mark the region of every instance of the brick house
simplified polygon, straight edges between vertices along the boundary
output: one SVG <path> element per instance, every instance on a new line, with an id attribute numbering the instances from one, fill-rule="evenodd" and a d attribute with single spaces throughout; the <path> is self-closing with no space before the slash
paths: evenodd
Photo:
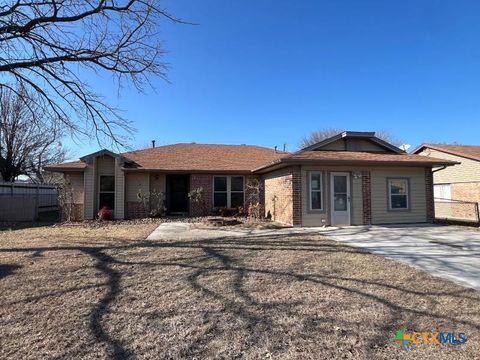
<path id="1" fill-rule="evenodd" d="M 435 172 L 433 177 L 434 183 L 434 197 L 437 198 L 437 209 L 439 217 L 451 217 L 465 219 L 476 217 L 472 212 L 477 211 L 469 204 L 463 204 L 455 201 L 475 202 L 480 203 L 480 146 L 468 145 L 446 144 L 423 144 L 413 151 L 414 154 L 426 156 L 431 156 L 441 159 L 458 162 L 459 164 L 453 167 L 447 167 Z"/>
<path id="2" fill-rule="evenodd" d="M 454 166 L 457 162 L 406 153 L 400 149 L 376 137 L 374 132 L 344 132 L 294 153 L 287 153 L 264 147 L 247 145 L 191 144 L 174 144 L 119 154 L 105 150 L 84 156 L 77 161 L 48 166 L 45 170 L 61 172 L 68 178 L 74 190 L 75 211 L 78 219 L 93 219 L 99 208 L 107 206 L 113 210 L 115 218 L 120 219 L 146 216 L 145 210 L 137 196 L 139 191 L 146 194 L 155 191 L 165 193 L 167 214 L 176 215 L 209 215 L 215 208 L 230 207 L 247 207 L 251 204 L 258 204 L 262 213 L 276 221 L 299 226 L 343 225 L 431 222 L 434 218 L 432 167 Z M 202 201 L 197 203 L 189 201 L 188 192 L 203 187 Z"/>

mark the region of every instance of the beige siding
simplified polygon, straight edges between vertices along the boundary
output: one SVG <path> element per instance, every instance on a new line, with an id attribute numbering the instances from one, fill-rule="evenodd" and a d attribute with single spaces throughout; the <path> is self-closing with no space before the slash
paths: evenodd
<path id="1" fill-rule="evenodd" d="M 372 223 L 376 224 L 393 223 L 409 223 L 426 222 L 426 217 L 425 172 L 424 168 L 397 168 L 391 167 L 385 168 L 325 166 L 321 167 L 309 166 L 302 166 L 302 222 L 304 226 L 321 226 L 330 224 L 330 172 L 349 172 L 351 176 L 351 221 L 353 225 L 358 225 L 363 223 L 363 204 L 362 181 L 360 176 L 355 180 L 354 173 L 361 174 L 362 171 L 371 171 Z M 387 187 L 387 177 L 397 177 L 408 178 L 410 183 L 410 199 L 411 211 L 393 212 L 387 211 L 388 206 Z M 324 175 L 324 213 L 317 213 L 309 211 L 308 180 L 308 171 L 323 171 Z"/>
<path id="2" fill-rule="evenodd" d="M 347 150 L 352 151 L 356 151 L 377 152 L 387 152 L 387 150 L 379 145 L 367 140 L 361 139 L 350 139 L 348 140 L 347 141 Z"/>
<path id="3" fill-rule="evenodd" d="M 150 191 L 156 190 L 154 191 L 158 192 L 162 192 L 165 193 L 166 189 L 166 179 L 165 174 L 164 174 L 158 173 L 160 174 L 150 174 Z"/>
<path id="4" fill-rule="evenodd" d="M 434 184 L 448 183 L 469 182 L 480 182 L 480 162 L 453 155 L 432 149 L 427 149 L 430 151 L 423 151 L 419 153 L 420 155 L 429 156 L 437 158 L 461 162 L 461 164 L 449 167 L 434 173 Z"/>
<path id="5" fill-rule="evenodd" d="M 68 173 L 64 173 L 64 177 L 69 179 L 72 188 L 73 196 L 73 202 L 77 204 L 83 204 L 84 202 L 84 175 L 82 171 L 82 173 L 76 172 L 66 172 Z"/>
<path id="6" fill-rule="evenodd" d="M 139 202 L 137 195 L 141 188 L 142 193 L 149 193 L 150 187 L 150 173 L 126 173 L 125 180 L 125 202 Z"/>
<path id="7" fill-rule="evenodd" d="M 346 140 L 344 139 L 340 139 L 320 148 L 323 150 L 338 151 L 346 151 L 344 150 L 353 151 L 357 151 L 378 152 L 387 152 L 387 150 L 377 144 L 367 140 L 363 139 L 350 139 Z"/>
<path id="8" fill-rule="evenodd" d="M 102 155 L 104 156 L 99 156 L 97 159 L 97 163 L 98 175 L 115 175 L 115 158 L 112 157 L 108 155 Z"/>
<path id="9" fill-rule="evenodd" d="M 94 218 L 94 212 L 96 201 L 96 177 L 95 172 L 96 162 L 96 158 L 93 158 L 84 171 L 84 187 L 85 191 L 84 214 L 84 218 L 88 220 Z"/>
<path id="10" fill-rule="evenodd" d="M 372 224 L 407 223 L 426 222 L 426 195 L 425 172 L 425 168 L 395 168 L 375 169 L 371 170 L 371 184 L 372 206 Z M 405 211 L 388 211 L 387 178 L 409 178 L 409 195 L 410 209 Z"/>
<path id="11" fill-rule="evenodd" d="M 125 218 L 125 175 L 121 168 L 122 166 L 120 159 L 116 157 L 115 162 L 115 213 L 114 215 L 116 219 L 121 219 Z"/>
<path id="12" fill-rule="evenodd" d="M 362 182 L 361 178 L 355 179 L 352 172 L 362 173 L 360 172 L 369 169 L 358 167 L 346 167 L 324 166 L 320 167 L 316 166 L 302 166 L 302 222 L 303 226 L 321 226 L 330 224 L 330 172 L 350 172 L 351 188 L 351 220 L 352 224 L 357 225 L 363 224 L 363 209 L 362 186 Z M 323 212 L 314 212 L 309 210 L 308 175 L 310 171 L 319 171 L 323 172 L 323 194 L 324 208 Z"/>
<path id="13" fill-rule="evenodd" d="M 321 150 L 341 151 L 344 151 L 346 147 L 344 138 L 339 140 L 335 141 L 322 147 L 321 146 Z"/>

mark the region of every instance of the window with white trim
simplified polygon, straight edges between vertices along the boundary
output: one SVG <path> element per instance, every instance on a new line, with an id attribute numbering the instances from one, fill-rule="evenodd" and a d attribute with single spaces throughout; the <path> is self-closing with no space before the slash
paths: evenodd
<path id="1" fill-rule="evenodd" d="M 231 208 L 240 207 L 244 206 L 244 176 L 214 176 L 214 189 L 213 203 L 214 207 L 226 207 Z"/>
<path id="2" fill-rule="evenodd" d="M 310 172 L 309 184 L 310 198 L 310 210 L 323 210 L 323 195 L 322 172 Z"/>
<path id="3" fill-rule="evenodd" d="M 408 179 L 397 178 L 399 179 L 388 179 L 389 210 L 407 210 L 409 207 L 409 192 L 408 185 L 409 187 Z"/>
<path id="4" fill-rule="evenodd" d="M 434 197 L 436 201 L 443 202 L 447 202 L 452 199 L 451 198 L 451 184 L 435 184 L 434 187 Z"/>

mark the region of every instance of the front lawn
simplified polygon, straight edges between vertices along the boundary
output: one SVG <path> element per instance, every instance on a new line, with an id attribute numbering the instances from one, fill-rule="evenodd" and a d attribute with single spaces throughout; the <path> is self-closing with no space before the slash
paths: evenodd
<path id="1" fill-rule="evenodd" d="M 156 223 L 123 222 L 104 225 L 49 226 L 0 232 L 0 358 L 129 358 L 260 358 L 264 359 L 379 358 L 474 359 L 480 352 L 480 293 L 431 276 L 402 264 L 316 236 L 298 235 L 288 237 L 275 235 L 191 241 L 169 241 L 155 242 L 142 240 L 156 227 Z M 415 345 L 407 351 L 392 341 L 397 329 L 412 331 L 453 331 L 466 333 L 467 343 L 463 345 Z"/>

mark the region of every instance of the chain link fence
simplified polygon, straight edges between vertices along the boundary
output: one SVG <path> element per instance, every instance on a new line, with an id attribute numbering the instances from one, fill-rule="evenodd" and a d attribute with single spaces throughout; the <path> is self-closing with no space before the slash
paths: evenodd
<path id="1" fill-rule="evenodd" d="M 434 198 L 435 208 L 435 214 L 436 220 L 451 222 L 465 223 L 480 224 L 480 220 L 479 205 L 477 202 L 473 202 L 457 200 L 438 198 Z"/>

